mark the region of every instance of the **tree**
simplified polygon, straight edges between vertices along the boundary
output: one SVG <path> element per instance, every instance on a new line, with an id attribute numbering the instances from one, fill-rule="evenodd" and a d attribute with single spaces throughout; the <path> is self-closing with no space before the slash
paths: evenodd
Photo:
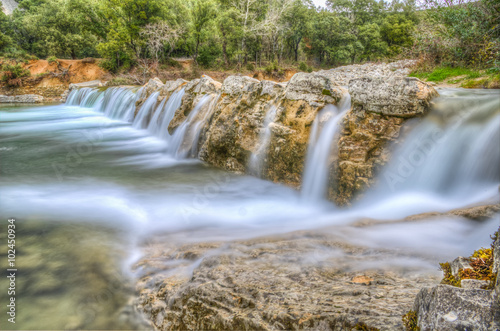
<path id="1" fill-rule="evenodd" d="M 196 62 L 199 50 L 199 47 L 202 41 L 203 37 L 203 32 L 216 16 L 215 7 L 214 3 L 209 0 L 205 1 L 196 1 L 192 9 L 193 27 L 193 31 L 195 43 L 194 60 Z"/>
<path id="2" fill-rule="evenodd" d="M 157 63 L 161 53 L 164 49 L 167 44 L 169 48 L 167 58 L 175 48 L 176 43 L 182 34 L 182 28 L 178 27 L 174 27 L 170 26 L 167 22 L 162 21 L 154 23 L 151 23 L 147 25 L 140 31 L 140 35 L 146 43 L 148 49 L 150 53 L 154 58 Z"/>
<path id="3" fill-rule="evenodd" d="M 286 20 L 288 23 L 288 28 L 287 39 L 290 46 L 293 51 L 295 61 L 298 61 L 298 57 L 299 47 L 303 39 L 309 32 L 311 28 L 311 20 L 312 12 L 307 5 L 300 0 L 295 0 L 292 7 L 287 16 Z"/>
<path id="4" fill-rule="evenodd" d="M 84 5 L 82 0 L 52 0 L 50 1 L 40 2 L 38 6 L 28 6 L 24 13 L 17 11 L 14 14 L 15 34 L 16 40 L 21 47 L 40 57 L 45 57 L 51 55 L 62 57 L 78 58 L 97 55 L 94 47 L 98 39 L 92 30 L 95 28 L 88 24 L 88 13 L 93 12 L 90 9 L 92 2 Z M 26 6 L 28 5 L 23 0 L 22 4 Z"/>

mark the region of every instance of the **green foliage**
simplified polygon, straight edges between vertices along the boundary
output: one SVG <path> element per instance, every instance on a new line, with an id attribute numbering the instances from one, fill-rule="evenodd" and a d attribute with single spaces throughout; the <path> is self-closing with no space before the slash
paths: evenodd
<path id="1" fill-rule="evenodd" d="M 255 66 L 251 63 L 249 63 L 246 65 L 246 69 L 249 71 L 253 71 L 255 70 Z"/>
<path id="2" fill-rule="evenodd" d="M 460 279 L 457 279 L 452 275 L 450 263 L 448 262 L 444 262 L 446 263 L 440 263 L 440 270 L 443 271 L 444 277 L 441 282 L 441 284 L 444 284 L 453 286 L 460 287 Z"/>
<path id="3" fill-rule="evenodd" d="M 48 63 L 50 64 L 58 62 L 57 59 L 57 57 L 55 56 L 51 56 L 47 58 Z"/>
<path id="4" fill-rule="evenodd" d="M 207 43 L 209 44 L 202 45 L 199 51 L 199 55 L 198 56 L 197 61 L 201 66 L 208 67 L 213 66 L 213 65 L 216 61 L 216 60 L 221 54 L 221 50 L 218 44 L 217 44 Z"/>
<path id="5" fill-rule="evenodd" d="M 440 263 L 441 269 L 444 273 L 444 277 L 441 283 L 458 287 L 461 287 L 461 279 L 466 279 L 489 280 L 489 289 L 493 289 L 498 275 L 493 272 L 493 264 L 494 260 L 493 255 L 494 245 L 495 241 L 498 237 L 498 230 L 491 238 L 493 241 L 490 248 L 481 248 L 475 251 L 471 256 L 467 258 L 471 267 L 472 268 L 460 269 L 458 271 L 458 278 L 455 278 L 451 273 L 451 268 L 449 263 Z"/>
<path id="6" fill-rule="evenodd" d="M 466 66 L 480 68 L 487 68 L 500 59 L 500 26 L 497 19 L 500 14 L 500 7 L 497 0 L 482 0 L 458 3 L 457 1 L 442 2 L 437 0 L 426 0 L 430 9 L 425 12 L 425 20 L 431 22 L 432 26 L 439 27 L 426 31 L 427 37 L 418 38 L 425 49 L 419 49 L 419 53 L 424 53 L 428 61 L 432 61 L 436 64 L 445 64 L 457 66 Z"/>
<path id="7" fill-rule="evenodd" d="M 418 326 L 418 319 L 416 311 L 410 310 L 407 314 L 403 315 L 402 320 L 406 331 L 419 331 L 420 329 Z"/>
<path id="8" fill-rule="evenodd" d="M 2 65 L 2 73 L 1 80 L 7 84 L 7 86 L 21 86 L 22 82 L 21 78 L 30 76 L 30 71 L 24 68 L 19 64 L 14 65 L 6 63 Z"/>
<path id="9" fill-rule="evenodd" d="M 310 1 L 291 0 L 285 4 L 282 0 L 255 0 L 249 1 L 219 0 L 21 0 L 19 11 L 8 17 L 2 12 L 0 16 L 0 53 L 13 55 L 32 54 L 42 58 L 52 55 L 62 58 L 102 57 L 101 67 L 114 72 L 136 66 L 139 61 L 151 59 L 163 64 L 170 56 L 191 57 L 199 65 L 205 67 L 230 67 L 245 68 L 250 61 L 258 64 L 279 61 L 299 63 L 300 71 L 313 71 L 305 64 L 313 62 L 322 66 L 334 66 L 363 61 L 375 61 L 402 56 L 423 57 L 434 65 L 454 67 L 458 64 L 487 68 L 495 72 L 500 72 L 499 40 L 500 28 L 493 18 L 500 11 L 494 0 L 480 0 L 459 6 L 442 6 L 432 0 L 426 0 L 432 9 L 428 11 L 418 11 L 414 0 L 394 0 L 390 4 L 374 0 L 327 0 L 327 9 L 314 8 Z M 269 73 L 280 74 L 278 65 L 265 67 Z M 164 26 L 166 32 L 156 33 L 154 27 Z"/>
<path id="10" fill-rule="evenodd" d="M 482 76 L 481 72 L 465 68 L 457 67 L 454 68 L 450 67 L 438 67 L 430 72 L 414 71 L 409 75 L 415 77 L 422 79 L 426 79 L 429 81 L 437 82 L 441 82 L 452 77 L 462 76 L 466 76 L 467 79 L 472 79 L 477 78 Z"/>

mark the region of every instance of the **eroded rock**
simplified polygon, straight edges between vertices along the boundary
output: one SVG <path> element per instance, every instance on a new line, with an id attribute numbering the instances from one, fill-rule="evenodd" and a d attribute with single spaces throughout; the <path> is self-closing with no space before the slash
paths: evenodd
<path id="1" fill-rule="evenodd" d="M 145 314 L 156 330 L 206 330 L 210 329 L 231 330 L 291 330 L 304 329 L 327 330 L 351 330 L 354 326 L 363 324 L 383 330 L 402 330 L 401 314 L 410 309 L 418 289 L 425 284 L 433 284 L 438 280 L 392 271 L 364 271 L 363 275 L 372 285 L 352 282 L 353 277 L 360 274 L 351 270 L 353 257 L 366 258 L 373 254 L 379 255 L 371 249 L 353 246 L 321 233 L 306 232 L 279 236 L 229 242 L 214 242 L 183 244 L 176 243 L 174 236 L 159 237 L 153 242 L 148 242 L 146 255 L 136 266 L 142 274 L 136 288 L 141 293 L 136 302 L 137 308 Z"/>
<path id="2" fill-rule="evenodd" d="M 438 95 L 433 87 L 415 78 L 395 77 L 364 77 L 349 81 L 349 91 L 351 95 L 352 107 L 344 120 L 344 129 L 338 142 L 338 161 L 331 166 L 331 172 L 330 176 L 334 181 L 329 193 L 330 198 L 340 205 L 348 205 L 360 193 L 373 183 L 374 176 L 378 169 L 388 161 L 390 156 L 389 143 L 397 140 L 406 119 L 411 117 L 420 116 L 428 112 L 430 108 L 430 100 Z"/>
<path id="3" fill-rule="evenodd" d="M 449 331 L 460 330 L 475 330 L 482 331 L 497 330 L 500 326 L 499 321 L 494 318 L 495 314 L 500 308 L 495 303 L 490 291 L 479 289 L 467 289 L 455 287 L 447 285 L 439 285 L 435 287 L 422 289 L 417 296 L 413 309 L 417 312 L 418 320 L 418 325 L 422 331 L 435 330 Z"/>
<path id="4" fill-rule="evenodd" d="M 276 118 L 270 127 L 272 133 L 268 148 L 264 149 L 262 157 L 265 165 L 261 176 L 272 181 L 284 183 L 296 187 L 300 186 L 311 125 L 318 111 L 328 103 L 335 103 L 347 92 L 339 86 L 322 76 L 301 73 L 295 75 L 289 83 L 285 84 L 266 81 L 260 81 L 246 76 L 229 76 L 222 85 L 222 95 L 217 105 L 200 152 L 200 158 L 213 165 L 229 170 L 241 172 L 247 172 L 250 154 L 258 152 L 260 144 L 259 137 L 263 127 L 264 118 L 272 107 L 276 107 Z"/>

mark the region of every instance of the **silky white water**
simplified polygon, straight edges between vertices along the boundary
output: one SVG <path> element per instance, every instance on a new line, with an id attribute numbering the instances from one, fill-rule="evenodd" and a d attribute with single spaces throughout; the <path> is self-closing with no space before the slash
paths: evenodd
<path id="1" fill-rule="evenodd" d="M 457 217 L 409 223 L 377 224 L 377 220 L 399 219 L 420 212 L 443 211 L 482 201 L 498 202 L 499 172 L 499 117 L 498 92 L 477 90 L 443 90 L 434 108 L 428 116 L 411 124 L 406 137 L 396 148 L 391 161 L 378 175 L 378 184 L 350 209 L 340 209 L 321 199 L 304 199 L 305 193 L 253 177 L 224 172 L 194 159 L 180 159 L 168 153 L 173 136 L 164 131 L 179 106 L 184 91 L 175 92 L 167 101 L 148 98 L 149 112 L 141 115 L 141 127 L 133 127 L 135 103 L 141 90 L 110 88 L 104 91 L 93 89 L 71 92 L 66 105 L 0 108 L 0 214 L 2 220 L 15 216 L 20 233 L 20 251 L 24 247 L 23 268 L 32 285 L 18 295 L 24 311 L 32 317 L 17 328 L 66 329 L 142 328 L 129 321 L 122 326 L 118 325 L 120 311 L 132 292 L 127 284 L 130 257 L 136 255 L 138 243 L 156 233 L 170 232 L 180 244 L 184 241 L 228 241 L 306 229 L 332 232 L 349 244 L 384 249 L 392 264 L 377 267 L 389 268 L 418 266 L 419 272 L 436 272 L 437 263 L 467 254 L 490 241 L 489 237 L 499 225 L 498 217 L 486 222 L 472 222 Z M 216 96 L 207 96 L 194 106 L 199 108 L 185 126 L 186 150 L 195 145 L 203 125 L 195 126 L 211 115 Z M 344 110 L 338 109 L 317 134 L 319 143 L 323 134 L 339 130 L 338 124 L 326 131 L 327 124 Z M 117 295 L 97 302 L 91 300 L 112 286 Z M 361 228 L 352 225 L 364 218 L 375 219 L 375 225 Z M 424 156 L 421 161 L 413 151 L 422 146 Z M 433 144 L 427 146 L 427 137 L 440 136 Z M 408 251 L 412 258 L 391 258 Z M 324 192 L 324 183 L 320 182 L 322 188 L 312 187 L 313 192 Z M 406 159 L 411 167 L 404 168 Z M 330 151 L 332 146 L 320 149 Z M 334 254 L 327 250 L 321 254 Z"/>
<path id="2" fill-rule="evenodd" d="M 330 159 L 333 153 L 332 146 L 336 146 L 336 135 L 341 129 L 341 121 L 351 106 L 350 96 L 346 94 L 340 102 L 338 106 L 330 105 L 325 106 L 317 115 L 314 121 L 309 140 L 308 148 L 301 192 L 304 200 L 311 201 L 318 201 L 326 199 L 327 191 L 329 183 L 329 171 Z"/>
<path id="3" fill-rule="evenodd" d="M 268 109 L 264 118 L 263 128 L 259 135 L 258 142 L 258 146 L 255 152 L 250 155 L 248 167 L 248 172 L 261 178 L 263 169 L 269 146 L 271 140 L 272 130 L 271 125 L 275 120 L 277 111 L 277 107 L 273 105 L 270 105 L 269 109 Z"/>

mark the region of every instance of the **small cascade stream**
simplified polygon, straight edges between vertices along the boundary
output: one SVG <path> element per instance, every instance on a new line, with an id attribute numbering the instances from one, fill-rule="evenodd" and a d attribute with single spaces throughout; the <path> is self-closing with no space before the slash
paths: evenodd
<path id="1" fill-rule="evenodd" d="M 340 130 L 340 122 L 350 108 L 351 104 L 350 96 L 346 95 L 340 102 L 338 106 L 330 105 L 325 106 L 318 114 L 314 121 L 309 140 L 308 149 L 301 193 L 303 199 L 307 201 L 320 201 L 326 199 L 326 196 L 329 183 L 329 161 L 332 154 L 332 146 L 335 145 L 335 136 Z"/>
<path id="2" fill-rule="evenodd" d="M 177 109 L 181 106 L 182 98 L 184 94 L 184 88 L 179 91 L 175 91 L 172 95 L 168 100 L 165 106 L 165 109 L 163 113 L 163 118 L 160 117 L 159 120 L 160 125 L 158 127 L 155 122 L 150 123 L 150 127 L 148 129 L 154 133 L 157 136 L 163 139 L 166 139 L 171 136 L 168 130 L 169 123 L 173 118 Z"/>
<path id="3" fill-rule="evenodd" d="M 133 127 L 139 129 L 143 128 L 147 128 L 150 118 L 150 114 L 157 103 L 159 92 L 153 92 L 146 100 L 141 107 L 136 116 L 133 123 Z"/>
<path id="4" fill-rule="evenodd" d="M 199 132 L 201 129 L 199 126 L 200 123 L 204 123 L 212 108 L 208 106 L 214 104 L 209 102 L 214 98 L 210 95 L 204 95 L 189 114 L 185 121 L 176 129 L 170 141 L 171 141 L 167 150 L 167 153 L 176 157 L 177 158 L 185 158 L 192 155 L 190 153 L 199 136 Z"/>
<path id="5" fill-rule="evenodd" d="M 271 139 L 272 132 L 271 128 L 271 124 L 275 121 L 277 111 L 277 107 L 271 104 L 265 116 L 263 125 L 263 129 L 259 134 L 257 150 L 251 154 L 249 161 L 248 168 L 248 172 L 261 178 L 265 160 Z"/>

